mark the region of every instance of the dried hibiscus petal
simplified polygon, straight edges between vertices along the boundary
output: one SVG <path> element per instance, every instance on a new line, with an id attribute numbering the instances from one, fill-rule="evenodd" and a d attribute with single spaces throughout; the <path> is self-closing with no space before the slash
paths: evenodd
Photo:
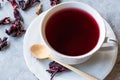
<path id="1" fill-rule="evenodd" d="M 4 19 L 0 20 L 0 25 L 5 25 L 11 23 L 10 18 L 11 17 L 5 17 Z"/>
<path id="2" fill-rule="evenodd" d="M 9 30 L 6 30 L 6 32 L 9 36 L 10 35 L 14 37 L 17 37 L 25 33 L 25 31 L 22 26 L 22 22 L 19 20 L 15 20 L 12 24 L 12 25 Z"/>
<path id="3" fill-rule="evenodd" d="M 22 0 L 17 1 L 19 2 L 19 6 L 20 6 L 22 10 L 24 10 L 26 6 L 25 7 L 25 2 L 26 1 Z"/>
<path id="4" fill-rule="evenodd" d="M 19 6 L 15 0 L 8 0 L 11 4 L 14 10 L 15 9 L 19 7 Z"/>
<path id="5" fill-rule="evenodd" d="M 51 6 L 52 6 L 56 5 L 60 3 L 60 0 L 50 0 L 50 2 Z"/>
<path id="6" fill-rule="evenodd" d="M 0 37 L 0 51 L 7 47 L 8 46 L 8 42 L 7 39 L 9 38 L 5 37 L 2 39 Z"/>
<path id="7" fill-rule="evenodd" d="M 0 4 L 0 9 L 1 7 L 1 2 Z"/>
<path id="8" fill-rule="evenodd" d="M 23 23 L 23 19 L 20 13 L 17 9 L 14 9 L 14 16 L 16 20 L 21 20 Z"/>
<path id="9" fill-rule="evenodd" d="M 45 70 L 51 74 L 51 79 L 49 80 L 52 80 L 55 75 L 60 72 L 68 71 L 68 69 L 59 64 L 54 61 L 52 62 L 50 62 L 49 65 L 49 69 L 47 70 Z"/>
<path id="10" fill-rule="evenodd" d="M 21 1 L 17 1 L 19 2 L 19 6 L 20 6 L 22 10 L 26 10 L 36 3 L 41 1 L 37 0 L 27 0 L 27 2 L 23 1 L 25 0 L 19 0 Z"/>

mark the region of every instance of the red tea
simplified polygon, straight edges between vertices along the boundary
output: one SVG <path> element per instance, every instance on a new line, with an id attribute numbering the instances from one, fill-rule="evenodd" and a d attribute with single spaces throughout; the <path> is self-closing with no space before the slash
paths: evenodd
<path id="1" fill-rule="evenodd" d="M 85 54 L 93 49 L 96 45 L 98 41 L 99 37 L 99 30 L 98 25 L 95 20 L 91 15 L 84 11 L 79 9 L 73 8 L 66 8 L 68 9 L 64 9 L 59 11 L 54 14 L 49 18 L 45 27 L 45 32 L 46 38 L 48 42 L 51 46 L 51 47 L 62 54 L 72 56 L 77 56 Z"/>

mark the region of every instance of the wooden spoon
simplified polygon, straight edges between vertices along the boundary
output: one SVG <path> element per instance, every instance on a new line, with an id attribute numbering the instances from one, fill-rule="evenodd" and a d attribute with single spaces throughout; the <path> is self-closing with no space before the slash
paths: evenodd
<path id="1" fill-rule="evenodd" d="M 30 49 L 32 54 L 35 58 L 42 59 L 50 59 L 60 64 L 65 67 L 78 74 L 90 80 L 98 80 L 98 79 L 90 75 L 75 68 L 67 64 L 65 64 L 57 60 L 51 56 L 49 52 L 46 48 L 45 46 L 37 44 L 33 44 L 35 45 L 32 45 Z"/>

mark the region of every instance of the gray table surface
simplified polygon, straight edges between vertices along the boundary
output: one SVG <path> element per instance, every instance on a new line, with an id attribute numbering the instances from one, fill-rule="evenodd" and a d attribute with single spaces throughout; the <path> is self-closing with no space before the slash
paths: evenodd
<path id="1" fill-rule="evenodd" d="M 23 55 L 23 41 L 24 35 L 21 37 L 17 38 L 11 37 L 5 34 L 5 29 L 8 29 L 10 25 L 5 25 L 7 26 L 0 26 L 0 38 L 6 36 L 8 37 L 10 42 L 10 46 L 9 48 L 5 50 L 0 52 L 0 80 L 37 80 L 37 79 L 29 70 L 26 65 Z M 110 24 L 118 39 L 119 42 L 120 40 L 120 0 L 71 0 L 74 1 L 79 1 L 87 4 L 91 6 L 97 10 L 102 16 L 105 20 L 106 19 L 109 24 Z M 25 29 L 27 29 L 32 20 L 38 16 L 35 13 L 36 10 L 38 5 L 37 5 L 35 6 L 34 6 L 30 9 L 27 11 L 22 11 L 20 8 L 19 10 L 24 18 L 24 25 Z M 109 75 L 107 76 L 105 80 L 120 80 L 120 54 L 118 50 L 118 57 L 115 65 L 113 69 Z M 0 19 L 1 19 L 7 16 L 11 17 L 12 20 L 14 20 L 13 14 L 13 10 L 11 6 L 7 0 L 4 0 L 4 3 L 2 3 L 2 9 L 0 9 Z M 49 3 L 50 3 L 49 0 L 41 0 L 41 2 L 43 5 L 43 11 L 45 11 L 51 7 Z M 72 1 L 70 0 L 60 0 L 63 2 L 68 1 Z M 0 0 L 1 3 L 3 1 L 1 0 Z"/>

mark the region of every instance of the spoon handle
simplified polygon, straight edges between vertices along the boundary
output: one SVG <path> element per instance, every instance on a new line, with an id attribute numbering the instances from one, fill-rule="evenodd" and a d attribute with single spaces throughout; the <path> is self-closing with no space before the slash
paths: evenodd
<path id="1" fill-rule="evenodd" d="M 60 64 L 65 67 L 78 74 L 84 77 L 89 79 L 90 80 L 98 80 L 98 79 L 82 71 L 81 71 L 78 69 L 67 64 L 65 64 L 57 60 L 51 56 L 49 56 L 49 60 L 50 59 Z"/>

